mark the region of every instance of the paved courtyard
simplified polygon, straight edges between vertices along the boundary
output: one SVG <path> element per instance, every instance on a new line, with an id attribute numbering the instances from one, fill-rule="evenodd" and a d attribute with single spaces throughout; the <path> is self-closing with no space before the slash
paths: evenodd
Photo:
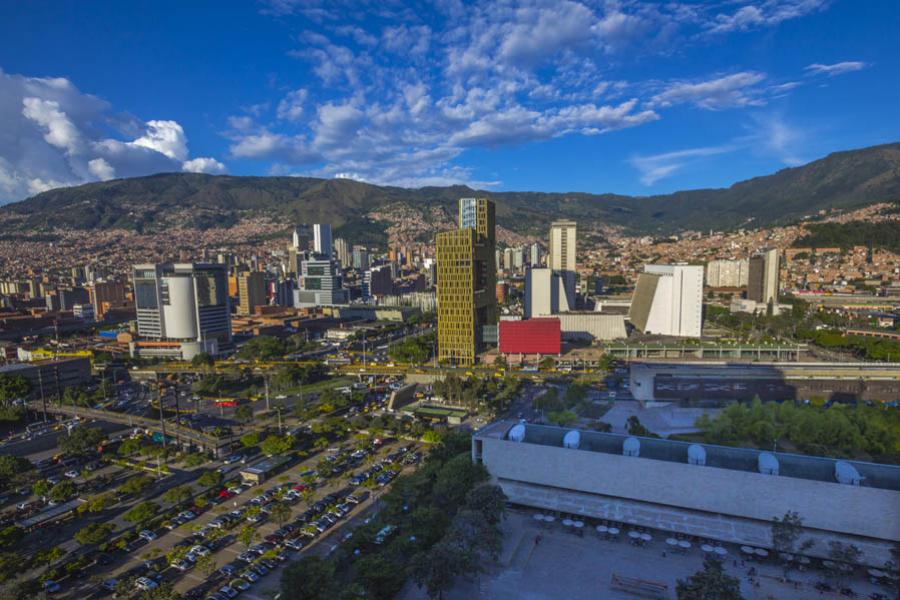
<path id="1" fill-rule="evenodd" d="M 585 531 L 583 538 L 568 532 L 558 523 L 538 525 L 532 518 L 532 512 L 512 511 L 505 522 L 504 547 L 499 566 L 492 568 L 475 582 L 461 581 L 445 598 L 449 600 L 526 600 L 563 599 L 568 600 L 633 599 L 637 596 L 610 588 L 612 574 L 661 583 L 669 587 L 666 597 L 675 599 L 676 579 L 685 578 L 702 568 L 702 552 L 695 548 L 685 554 L 662 553 L 668 548 L 662 536 L 654 535 L 655 539 L 644 547 L 631 546 L 625 538 L 615 542 L 603 540 L 594 531 Z M 740 578 L 744 597 L 748 600 L 847 598 L 837 593 L 821 593 L 813 587 L 817 581 L 826 579 L 823 571 L 790 572 L 790 583 L 781 582 L 782 570 L 776 563 L 748 563 L 742 567 L 737 547 L 726 546 L 730 553 L 725 563 L 727 573 Z M 868 598 L 872 592 L 890 593 L 859 576 L 846 583 L 857 592 L 859 598 Z M 401 596 L 405 600 L 420 600 L 427 595 L 410 584 Z M 747 573 L 751 566 L 756 568 L 758 586 L 749 581 Z M 535 539 L 539 534 L 540 542 L 536 544 Z"/>
<path id="2" fill-rule="evenodd" d="M 617 401 L 611 409 L 600 419 L 610 424 L 614 433 L 627 433 L 627 419 L 632 416 L 637 416 L 642 424 L 651 431 L 663 437 L 676 434 L 682 434 L 696 432 L 695 422 L 702 414 L 707 414 L 712 417 L 719 413 L 722 409 L 698 408 L 689 408 L 679 407 L 676 403 L 654 402 L 642 407 L 635 401 Z"/>

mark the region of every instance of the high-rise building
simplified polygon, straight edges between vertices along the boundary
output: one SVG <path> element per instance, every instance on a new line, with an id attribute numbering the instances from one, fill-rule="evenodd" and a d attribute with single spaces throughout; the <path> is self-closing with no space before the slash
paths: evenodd
<path id="1" fill-rule="evenodd" d="M 542 248 L 539 243 L 535 242 L 530 247 L 529 265 L 533 267 L 540 267 L 542 260 Z"/>
<path id="2" fill-rule="evenodd" d="M 296 226 L 295 226 L 292 237 L 292 246 L 296 249 L 302 251 L 300 252 L 309 250 L 310 234 L 309 227 L 305 224 L 301 224 Z"/>
<path id="3" fill-rule="evenodd" d="M 329 259 L 333 256 L 333 250 L 332 233 L 330 224 L 313 224 L 313 252 Z"/>
<path id="4" fill-rule="evenodd" d="M 503 269 L 506 271 L 512 271 L 513 267 L 513 249 L 510 247 L 506 247 L 503 252 Z"/>
<path id="5" fill-rule="evenodd" d="M 238 306 L 237 313 L 243 315 L 253 314 L 257 306 L 264 306 L 267 304 L 266 283 L 264 273 L 257 271 L 239 273 L 237 277 Z"/>
<path id="6" fill-rule="evenodd" d="M 570 306 L 563 289 L 564 281 L 560 273 L 548 268 L 531 268 L 526 271 L 525 286 L 524 315 L 526 319 L 556 315 L 574 309 L 574 306 Z"/>
<path id="7" fill-rule="evenodd" d="M 749 268 L 749 261 L 746 259 L 742 260 L 714 260 L 707 263 L 706 270 L 706 285 L 713 288 L 728 287 L 740 287 L 747 286 L 748 282 Z"/>
<path id="8" fill-rule="evenodd" d="M 778 249 L 768 249 L 750 258 L 748 277 L 748 299 L 763 304 L 771 303 L 776 304 L 778 300 L 780 259 Z"/>
<path id="9" fill-rule="evenodd" d="M 342 238 L 337 238 L 334 242 L 335 253 L 338 261 L 342 269 L 350 268 L 352 264 L 352 258 L 350 248 L 350 246 L 346 240 Z"/>
<path id="10" fill-rule="evenodd" d="M 551 224 L 549 244 L 549 255 L 547 267 L 560 274 L 563 290 L 566 296 L 566 302 L 570 307 L 575 307 L 577 224 L 573 221 L 556 221 Z"/>
<path id="11" fill-rule="evenodd" d="M 124 283 L 114 281 L 108 281 L 104 282 L 97 282 L 88 290 L 90 294 L 90 300 L 94 308 L 95 319 L 102 320 L 105 313 L 109 308 L 118 307 L 124 305 L 126 301 L 126 292 Z"/>
<path id="12" fill-rule="evenodd" d="M 322 258 L 317 253 L 300 260 L 300 270 L 298 276 L 299 289 L 294 290 L 294 305 L 299 308 L 304 307 L 341 305 L 349 303 L 349 292 L 343 288 L 340 270 L 335 262 L 329 259 Z"/>
<path id="13" fill-rule="evenodd" d="M 369 298 L 387 296 L 393 294 L 393 280 L 390 265 L 381 265 L 367 270 L 364 275 L 362 285 L 362 296 L 364 300 L 368 300 Z"/>
<path id="14" fill-rule="evenodd" d="M 439 233 L 436 237 L 438 294 L 438 352 L 440 360 L 461 365 L 473 365 L 483 345 L 485 327 L 495 325 L 497 321 L 495 254 L 494 205 L 489 200 L 465 198 L 459 202 L 460 230 Z"/>
<path id="15" fill-rule="evenodd" d="M 487 239 L 488 243 L 493 246 L 496 242 L 495 231 L 496 222 L 495 217 L 495 206 L 493 202 L 485 198 L 463 198 L 459 200 L 459 225 L 460 229 L 474 228 L 477 234 Z"/>
<path id="16" fill-rule="evenodd" d="M 133 282 L 138 334 L 142 337 L 153 340 L 179 342 L 181 346 L 175 350 L 183 358 L 188 359 L 200 352 L 218 354 L 232 349 L 229 297 L 227 291 L 227 273 L 224 265 L 208 263 L 170 263 L 166 264 L 142 264 L 133 266 Z"/>
<path id="17" fill-rule="evenodd" d="M 640 332 L 685 337 L 700 337 L 702 330 L 702 302 L 704 270 L 702 266 L 674 265 L 646 265 L 643 273 L 639 275 L 629 312 L 629 319 Z"/>
<path id="18" fill-rule="evenodd" d="M 364 247 L 360 246 L 354 246 L 352 254 L 352 265 L 354 269 L 361 270 L 365 270 L 369 268 L 370 264 L 370 258 L 368 250 Z"/>

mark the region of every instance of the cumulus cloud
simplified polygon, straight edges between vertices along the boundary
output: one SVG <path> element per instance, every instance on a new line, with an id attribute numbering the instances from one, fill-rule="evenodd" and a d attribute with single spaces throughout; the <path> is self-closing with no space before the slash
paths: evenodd
<path id="1" fill-rule="evenodd" d="M 186 172 L 216 174 L 220 174 L 226 171 L 225 165 L 216 159 L 208 157 L 199 157 L 184 162 L 181 169 Z"/>
<path id="2" fill-rule="evenodd" d="M 152 120 L 143 122 L 129 116 L 113 112 L 108 103 L 92 95 L 83 93 L 70 81 L 64 78 L 38 78 L 9 74 L 0 70 L 0 199 L 0 203 L 14 201 L 53 188 L 118 177 L 130 177 L 165 171 L 180 171 L 189 157 L 186 134 L 180 124 L 171 120 Z M 205 163 L 206 168 L 213 168 L 213 163 Z"/>
<path id="3" fill-rule="evenodd" d="M 814 63 L 807 66 L 805 70 L 813 74 L 822 74 L 830 77 L 856 71 L 863 70 L 869 66 L 867 63 L 859 61 L 845 61 L 833 64 L 826 64 Z"/>

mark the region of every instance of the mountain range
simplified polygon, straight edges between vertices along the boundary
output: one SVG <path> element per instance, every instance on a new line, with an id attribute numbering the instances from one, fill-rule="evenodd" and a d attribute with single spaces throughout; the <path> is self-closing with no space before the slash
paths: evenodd
<path id="1" fill-rule="evenodd" d="M 121 228 L 150 232 L 172 226 L 204 228 L 230 225 L 249 217 L 265 216 L 285 224 L 321 222 L 331 223 L 339 234 L 361 241 L 375 241 L 384 236 L 385 224 L 374 222 L 368 215 L 400 204 L 425 216 L 437 206 L 453 215 L 457 198 L 475 196 L 492 198 L 496 203 L 498 224 L 523 235 L 543 232 L 550 220 L 575 219 L 583 228 L 601 224 L 618 226 L 631 233 L 668 234 L 686 230 L 717 230 L 785 224 L 827 209 L 853 209 L 879 202 L 900 202 L 900 142 L 834 153 L 804 165 L 743 181 L 723 189 L 700 189 L 643 197 L 587 193 L 495 192 L 456 186 L 409 189 L 376 185 L 347 179 L 323 179 L 300 177 L 217 176 L 187 173 L 170 173 L 93 183 L 51 190 L 0 208 L 0 236 L 23 231 L 46 231 L 54 228 L 99 229 Z"/>

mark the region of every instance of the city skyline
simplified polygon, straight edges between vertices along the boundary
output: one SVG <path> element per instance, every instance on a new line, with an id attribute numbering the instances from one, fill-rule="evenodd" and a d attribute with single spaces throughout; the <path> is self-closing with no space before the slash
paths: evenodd
<path id="1" fill-rule="evenodd" d="M 597 6 L 574 2 L 513 5 L 476 4 L 465 8 L 449 3 L 415 14 L 398 4 L 348 15 L 341 7 L 279 0 L 215 11 L 202 4 L 178 5 L 178 17 L 186 23 L 210 20 L 218 35 L 196 35 L 164 21 L 172 7 L 164 2 L 146 7 L 142 18 L 158 24 L 147 30 L 125 10 L 93 11 L 89 20 L 74 3 L 59 11 L 20 11 L 13 3 L 0 10 L 0 87 L 4 92 L 0 113 L 16 134 L 16 142 L 0 144 L 0 202 L 13 201 L 54 186 L 164 171 L 190 171 L 344 177 L 409 186 L 463 183 L 495 190 L 591 191 L 642 194 L 724 185 L 823 156 L 832 151 L 893 141 L 900 137 L 890 100 L 897 84 L 897 14 L 887 2 L 788 0 L 704 6 L 638 2 Z M 227 51 L 231 39 L 244 41 L 240 54 Z M 133 69 L 134 64 L 145 64 L 153 51 L 153 69 Z M 41 43 L 67 52 L 38 51 Z M 25 33 L 45 31 L 40 40 Z"/>

